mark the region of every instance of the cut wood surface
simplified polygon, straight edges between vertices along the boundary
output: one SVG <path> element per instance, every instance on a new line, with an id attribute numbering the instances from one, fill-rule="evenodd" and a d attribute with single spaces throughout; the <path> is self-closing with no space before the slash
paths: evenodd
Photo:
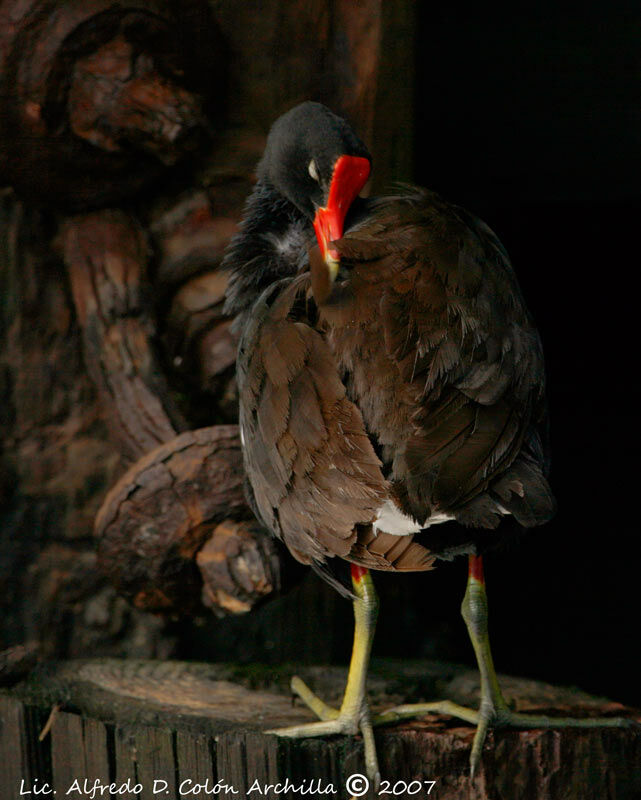
<path id="1" fill-rule="evenodd" d="M 364 771 L 360 738 L 340 737 L 291 741 L 263 733 L 272 727 L 312 720 L 311 712 L 299 704 L 293 706 L 287 686 L 294 668 L 172 662 L 98 660 L 51 664 L 40 669 L 12 693 L 0 694 L 0 783 L 8 800 L 17 800 L 20 779 L 47 781 L 62 796 L 74 780 L 111 780 L 122 786 L 128 777 L 144 785 L 139 797 L 153 798 L 153 781 L 167 781 L 167 798 L 206 782 L 235 787 L 238 798 L 324 796 L 319 787 L 334 787 L 337 797 L 348 797 L 344 785 L 349 775 Z M 445 716 L 436 714 L 376 731 L 382 776 L 400 797 L 427 797 L 430 781 L 435 781 L 430 796 L 448 800 L 545 798 L 549 800 L 631 800 L 641 795 L 641 728 L 578 730 L 494 731 L 487 741 L 479 777 L 470 783 L 468 761 L 474 728 Z M 447 698 L 474 706 L 478 701 L 477 671 L 438 662 L 378 661 L 370 673 L 370 691 L 375 709 L 405 701 Z M 505 692 L 518 709 L 558 714 L 627 716 L 641 722 L 641 714 L 606 700 L 530 680 L 502 677 Z M 296 671 L 326 699 L 338 702 L 347 671 L 336 667 L 306 667 Z M 284 782 L 287 777 L 299 791 L 250 791 L 253 786 Z M 37 742 L 37 734 L 53 705 L 60 704 L 44 742 Z M 319 788 L 304 795 L 300 788 Z M 189 797 L 208 797 L 204 790 Z M 20 752 L 19 759 L 1 756 Z"/>

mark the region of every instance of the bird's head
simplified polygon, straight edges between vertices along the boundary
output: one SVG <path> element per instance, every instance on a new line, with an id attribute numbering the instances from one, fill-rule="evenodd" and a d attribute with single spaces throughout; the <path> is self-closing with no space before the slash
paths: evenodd
<path id="1" fill-rule="evenodd" d="M 266 180 L 312 221 L 330 285 L 338 274 L 339 254 L 330 244 L 342 237 L 345 217 L 367 180 L 371 169 L 371 155 L 347 122 L 319 103 L 305 102 L 295 107 L 278 119 L 270 130 L 264 155 L 258 169 L 258 177 Z"/>

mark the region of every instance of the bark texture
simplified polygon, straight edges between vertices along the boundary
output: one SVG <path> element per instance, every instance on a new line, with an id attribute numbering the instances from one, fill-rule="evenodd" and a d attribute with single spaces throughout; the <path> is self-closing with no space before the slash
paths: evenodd
<path id="1" fill-rule="evenodd" d="M 205 605 L 219 612 L 248 611 L 255 602 L 280 587 L 280 561 L 269 534 L 253 521 L 241 521 L 251 515 L 244 498 L 242 456 L 236 426 L 214 426 L 184 434 L 151 451 L 128 470 L 109 492 L 96 518 L 96 534 L 99 540 L 98 565 L 122 595 L 130 599 L 137 608 L 158 612 L 192 613 L 198 610 L 202 595 Z"/>
<path id="2" fill-rule="evenodd" d="M 280 557 L 230 498 L 231 515 L 209 514 L 216 487 L 199 483 L 211 465 L 196 439 L 236 420 L 235 341 L 221 310 L 226 278 L 216 269 L 241 213 L 269 125 L 283 110 L 305 98 L 319 99 L 350 117 L 375 151 L 409 153 L 408 139 L 377 132 L 391 78 L 380 71 L 395 46 L 411 53 L 411 37 L 394 34 L 408 12 L 395 3 L 383 13 L 381 0 L 354 5 L 346 0 L 316 0 L 312 3 L 133 0 L 125 4 L 104 0 L 0 0 L 0 186 L 0 338 L 0 523 L 0 639 L 7 645 L 34 640 L 47 655 L 103 654 L 161 656 L 185 646 L 186 627 L 171 627 L 167 614 L 244 611 L 277 586 Z M 166 517 L 149 494 L 137 528 L 133 499 L 123 500 L 117 521 L 101 527 L 101 565 L 109 548 L 124 557 L 99 571 L 95 553 L 94 518 L 104 502 L 103 521 L 128 469 L 138 502 L 150 480 L 149 462 L 162 453 L 155 478 L 183 453 L 178 483 L 189 496 L 189 514 L 167 504 L 168 488 L 157 485 L 156 501 L 165 496 Z M 294 638 L 316 653 L 319 645 L 297 610 L 280 607 L 256 642 L 298 625 Z M 158 559 L 133 559 L 126 537 L 147 531 Z M 325 620 L 335 601 L 312 591 L 307 599 Z M 404 101 L 394 110 L 401 130 L 410 130 L 411 105 Z M 234 646 L 223 625 L 210 640 Z M 236 455 L 221 486 L 236 480 Z M 144 614 L 142 607 L 165 611 L 165 619 Z M 379 178 L 384 178 L 386 158 L 379 159 Z M 188 432 L 197 437 L 182 451 Z"/>
<path id="3" fill-rule="evenodd" d="M 169 3 L 152 0 L 132 0 L 125 5 L 110 0 L 70 1 L 61 3 L 54 0 L 4 0 L 0 6 L 0 90 L 3 108 L 0 117 L 0 171 L 6 180 L 35 201 L 76 208 L 122 201 L 160 176 L 164 169 L 195 149 L 207 127 L 200 97 L 189 89 L 189 69 L 196 67 L 180 53 L 180 32 L 189 36 L 188 28 L 179 21 Z M 199 69 L 216 69 L 212 62 L 199 64 Z M 215 47 L 210 50 L 210 57 L 218 55 Z"/>

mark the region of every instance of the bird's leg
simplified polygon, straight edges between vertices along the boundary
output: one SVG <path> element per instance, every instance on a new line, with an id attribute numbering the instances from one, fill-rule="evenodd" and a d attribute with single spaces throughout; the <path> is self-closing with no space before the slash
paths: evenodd
<path id="1" fill-rule="evenodd" d="M 478 723 L 470 757 L 471 777 L 477 772 L 488 727 L 545 728 L 561 728 L 570 727 L 585 728 L 608 727 L 624 727 L 634 724 L 631 720 L 620 718 L 584 718 L 550 717 L 534 714 L 515 712 L 510 708 L 503 697 L 494 668 L 488 633 L 488 609 L 483 570 L 482 556 L 470 555 L 469 561 L 468 583 L 461 609 L 476 656 L 480 673 L 481 695 Z"/>
<path id="2" fill-rule="evenodd" d="M 331 708 L 319 698 L 297 677 L 292 678 L 292 690 L 320 717 L 322 721 L 268 731 L 282 736 L 300 738 L 340 733 L 349 734 L 361 732 L 364 742 L 366 768 L 369 778 L 377 784 L 380 777 L 373 733 L 371 715 L 366 695 L 366 680 L 378 609 L 378 599 L 369 570 L 352 565 L 352 582 L 355 596 L 354 605 L 355 628 L 353 646 L 346 687 L 340 709 Z"/>
<path id="3" fill-rule="evenodd" d="M 331 708 L 320 699 L 298 678 L 292 678 L 292 688 L 323 721 L 269 731 L 279 735 L 299 738 L 339 733 L 354 734 L 360 730 L 364 739 L 367 773 L 373 781 L 378 781 L 379 773 L 372 726 L 389 724 L 404 719 L 430 713 L 446 714 L 477 725 L 470 758 L 471 774 L 473 778 L 479 765 L 483 747 L 489 727 L 513 727 L 522 729 L 574 727 L 578 728 L 627 727 L 637 725 L 633 720 L 612 717 L 591 718 L 550 717 L 512 711 L 503 697 L 494 668 L 488 633 L 488 611 L 482 560 L 481 556 L 470 556 L 467 586 L 461 609 L 476 656 L 480 675 L 481 702 L 478 711 L 457 704 L 448 700 L 401 705 L 384 711 L 372 718 L 366 698 L 365 684 L 378 607 L 378 602 L 369 571 L 352 566 L 352 580 L 356 597 L 354 601 L 355 627 L 354 642 L 346 689 L 340 709 Z"/>
<path id="4" fill-rule="evenodd" d="M 479 765 L 483 747 L 489 727 L 514 727 L 522 729 L 574 727 L 578 728 L 625 727 L 637 725 L 633 720 L 612 717 L 598 718 L 549 717 L 535 714 L 515 712 L 507 704 L 502 694 L 493 664 L 488 632 L 488 609 L 484 578 L 482 557 L 471 555 L 469 559 L 469 569 L 467 586 L 461 609 L 476 656 L 480 675 L 481 700 L 479 710 L 475 711 L 446 700 L 428 703 L 403 705 L 387 710 L 373 719 L 374 725 L 385 724 L 427 713 L 443 713 L 465 720 L 477 726 L 470 757 L 471 776 L 474 777 Z"/>
<path id="5" fill-rule="evenodd" d="M 484 577 L 482 556 L 470 555 L 467 587 L 461 607 L 461 613 L 466 624 L 469 636 L 474 649 L 480 674 L 481 696 L 478 721 L 470 758 L 471 777 L 477 770 L 489 725 L 494 724 L 511 712 L 503 697 L 495 671 L 488 635 L 488 608 Z"/>

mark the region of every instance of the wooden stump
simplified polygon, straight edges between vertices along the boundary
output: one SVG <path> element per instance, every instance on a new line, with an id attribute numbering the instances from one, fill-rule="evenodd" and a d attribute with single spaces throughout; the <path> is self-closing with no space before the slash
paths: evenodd
<path id="1" fill-rule="evenodd" d="M 44 668 L 12 693 L 0 694 L 0 785 L 3 799 L 20 800 L 20 791 L 48 785 L 60 797 L 100 797 L 99 787 L 114 783 L 111 796 L 142 799 L 231 797 L 248 798 L 350 797 L 345 788 L 349 776 L 365 772 L 360 737 L 288 740 L 263 733 L 267 728 L 312 720 L 312 714 L 299 704 L 292 706 L 287 687 L 292 668 L 138 661 L 99 660 L 62 663 Z M 370 790 L 364 797 L 388 796 L 468 800 L 543 798 L 547 800 L 623 800 L 641 797 L 641 729 L 496 731 L 489 734 L 479 777 L 471 783 L 468 764 L 473 728 L 441 715 L 433 715 L 376 731 L 383 783 L 379 795 Z M 382 662 L 375 663 L 370 676 L 370 692 L 375 708 L 407 700 L 447 697 L 470 705 L 478 702 L 476 671 L 436 662 Z M 641 715 L 611 702 L 529 680 L 502 678 L 504 687 L 519 709 L 576 715 L 625 715 L 641 721 Z M 345 670 L 333 667 L 302 668 L 299 674 L 324 697 L 336 702 L 344 686 Z M 37 738 L 54 704 L 61 705 L 43 742 Z"/>

